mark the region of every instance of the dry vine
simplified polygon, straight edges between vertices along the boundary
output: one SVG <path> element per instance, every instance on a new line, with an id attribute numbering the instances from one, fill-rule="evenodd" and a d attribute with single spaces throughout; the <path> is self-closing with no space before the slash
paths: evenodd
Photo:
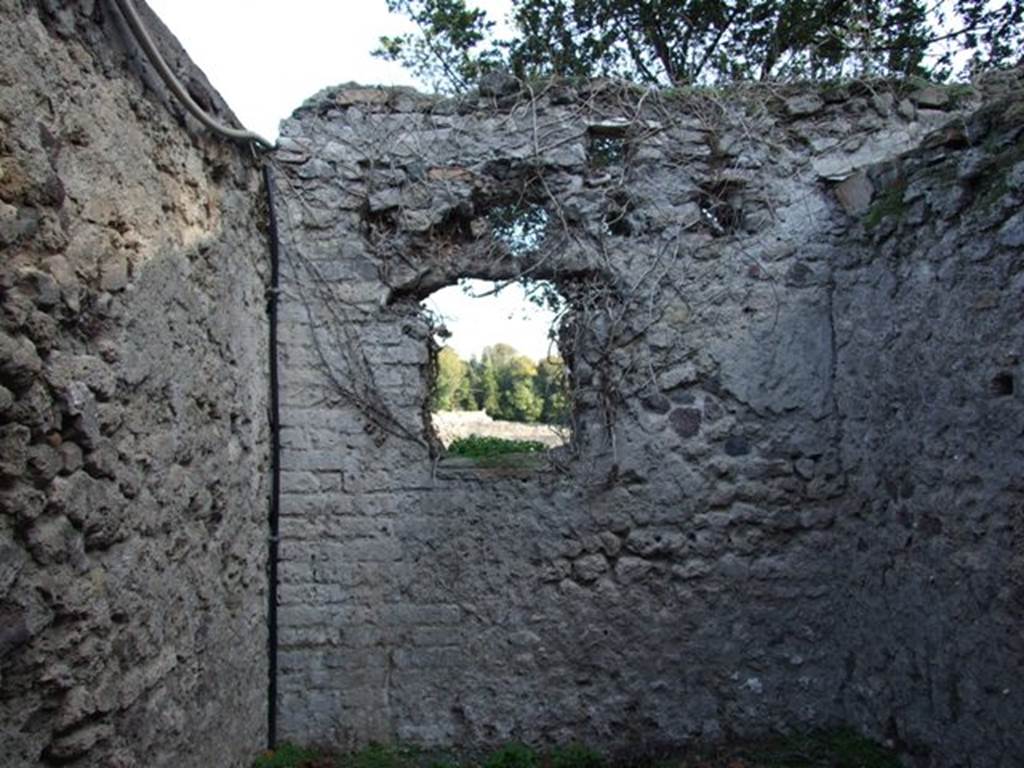
<path id="1" fill-rule="evenodd" d="M 547 281 L 567 300 L 568 310 L 560 319 L 559 347 L 570 368 L 574 420 L 582 413 L 598 413 L 612 463 L 617 460 L 616 415 L 644 391 L 659 391 L 659 373 L 679 361 L 671 354 L 656 361 L 643 341 L 646 332 L 663 320 L 666 294 L 693 312 L 717 306 L 723 297 L 714 293 L 694 300 L 684 266 L 685 259 L 727 253 L 747 262 L 770 284 L 778 314 L 777 276 L 754 254 L 762 247 L 757 230 L 742 232 L 745 202 L 754 199 L 773 216 L 772 203 L 735 166 L 735 157 L 721 148 L 726 131 L 740 144 L 757 144 L 781 155 L 790 150 L 763 130 L 770 117 L 771 92 L 730 93 L 728 102 L 713 91 L 694 91 L 677 96 L 608 80 L 574 94 L 571 104 L 551 107 L 560 83 L 526 84 L 515 97 L 485 110 L 473 103 L 473 120 L 510 134 L 507 159 L 459 166 L 451 158 L 474 157 L 476 136 L 459 132 L 459 118 L 439 130 L 430 113 L 363 115 L 373 129 L 361 131 L 362 140 L 338 139 L 356 158 L 364 184 L 364 241 L 388 292 L 383 305 L 417 300 L 465 275 L 496 280 L 496 291 L 513 282 Z M 356 406 L 379 432 L 424 443 L 422 435 L 396 418 L 374 384 L 373 372 L 349 319 L 381 309 L 341 305 L 314 263 L 293 247 L 300 298 L 309 312 L 311 296 L 328 311 L 326 333 L 345 362 L 345 378 L 338 376 L 313 332 L 323 366 L 340 397 Z M 638 180 L 645 172 L 637 160 L 637 147 L 664 145 L 659 174 L 645 180 L 647 198 L 673 200 L 677 173 L 700 179 L 692 199 L 700 202 L 700 216 L 668 226 L 631 221 Z M 548 215 L 543 241 L 517 255 L 486 220 L 489 212 L 503 206 L 518 210 L 539 205 Z M 548 160 L 556 151 L 590 143 L 598 130 L 622 142 L 621 157 L 599 169 L 583 160 L 569 172 L 551 166 Z M 565 209 L 564 188 L 572 175 L 597 189 L 596 218 Z M 643 265 L 624 264 L 624 254 L 637 244 L 627 233 L 636 228 L 654 248 Z M 450 199 L 443 217 L 412 228 L 408 225 L 434 197 Z M 708 151 L 676 150 L 673 141 L 699 134 Z M 431 180 L 410 176 L 409 168 L 447 170 Z M 289 190 L 315 221 L 315 214 L 296 184 Z M 683 235 L 699 237 L 694 251 L 681 252 Z M 375 195 L 392 195 L 388 204 L 374 204 Z M 660 211 L 647 204 L 647 216 Z"/>

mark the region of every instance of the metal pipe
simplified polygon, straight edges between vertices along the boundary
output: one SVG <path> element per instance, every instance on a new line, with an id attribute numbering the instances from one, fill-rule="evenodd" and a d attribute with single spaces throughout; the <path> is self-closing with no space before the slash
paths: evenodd
<path id="1" fill-rule="evenodd" d="M 163 58 L 140 18 L 131 0 L 114 0 L 120 10 L 137 42 L 146 54 L 151 64 L 158 72 L 167 86 L 192 116 L 213 132 L 230 140 L 256 144 L 266 149 L 272 149 L 274 145 L 264 138 L 253 132 L 229 127 L 219 122 L 206 113 L 191 97 Z"/>
<path id="2" fill-rule="evenodd" d="M 278 388 L 277 317 L 277 301 L 279 290 L 279 265 L 280 245 L 275 206 L 274 177 L 272 165 L 268 160 L 262 167 L 268 203 L 271 272 L 267 303 L 269 330 L 269 420 L 271 432 L 271 480 L 269 514 L 268 589 L 268 718 L 267 727 L 268 749 L 275 749 L 277 740 L 277 662 L 278 644 L 277 621 L 278 560 L 280 492 L 280 414 Z"/>

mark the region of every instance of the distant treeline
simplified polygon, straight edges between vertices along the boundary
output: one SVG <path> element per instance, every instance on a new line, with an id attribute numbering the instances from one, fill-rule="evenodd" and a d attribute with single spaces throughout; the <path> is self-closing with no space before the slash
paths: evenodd
<path id="1" fill-rule="evenodd" d="M 531 423 L 566 424 L 569 417 L 568 379 L 564 362 L 555 356 L 535 362 L 505 343 L 484 348 L 480 358 L 463 361 L 451 347 L 442 347 L 437 358 L 438 371 L 430 410 L 483 410 L 494 419 Z"/>

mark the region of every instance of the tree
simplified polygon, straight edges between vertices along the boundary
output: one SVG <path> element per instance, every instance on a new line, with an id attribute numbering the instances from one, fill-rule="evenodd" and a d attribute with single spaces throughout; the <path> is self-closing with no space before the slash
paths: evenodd
<path id="1" fill-rule="evenodd" d="M 490 384 L 489 377 L 493 375 L 495 396 L 483 404 L 488 414 L 497 419 L 516 421 L 534 421 L 539 417 L 541 409 L 532 390 L 532 381 L 536 373 L 536 367 L 532 361 L 521 355 L 510 345 L 500 343 L 485 348 L 481 354 L 482 374 L 482 383 L 490 395 Z"/>
<path id="2" fill-rule="evenodd" d="M 481 360 L 473 360 L 470 364 L 472 380 L 472 390 L 474 398 L 475 409 L 485 411 L 492 416 L 499 411 L 499 388 L 497 374 L 493 361 L 488 357 L 482 356 Z"/>
<path id="3" fill-rule="evenodd" d="M 505 41 L 493 38 L 494 23 L 464 0 L 387 0 L 390 9 L 408 16 L 419 28 L 416 34 L 383 38 L 374 55 L 400 62 L 438 90 L 464 92 L 483 72 L 502 67 L 522 79 L 547 76 L 586 77 L 609 75 L 659 85 L 705 84 L 747 79 L 766 80 L 881 75 L 922 75 L 948 80 L 958 57 L 980 68 L 1020 63 L 1024 36 L 1024 0 L 704 0 L 513 0 L 510 18 L 515 34 Z"/>
<path id="4" fill-rule="evenodd" d="M 432 411 L 447 410 L 460 410 L 465 408 L 469 391 L 469 367 L 451 347 L 444 347 L 439 352 L 437 358 L 437 373 L 430 406 Z"/>
<path id="5" fill-rule="evenodd" d="M 564 425 L 568 423 L 570 412 L 570 402 L 567 370 L 563 360 L 557 357 L 548 357 L 537 364 L 537 374 L 534 384 L 537 394 L 542 402 L 542 410 L 539 418 L 542 423 Z"/>
<path id="6" fill-rule="evenodd" d="M 418 26 L 419 34 L 380 37 L 380 46 L 373 55 L 400 63 L 436 89 L 464 90 L 476 80 L 479 75 L 499 64 L 500 56 L 497 51 L 477 50 L 490 36 L 494 26 L 483 11 L 468 8 L 463 0 L 386 0 L 390 12 L 406 15 Z"/>
<path id="7" fill-rule="evenodd" d="M 506 343 L 485 347 L 479 360 L 474 358 L 468 363 L 461 360 L 455 351 L 447 347 L 441 349 L 438 355 L 437 375 L 431 402 L 431 410 L 484 410 L 495 419 L 530 423 L 539 422 L 564 425 L 568 423 L 570 407 L 567 370 L 563 361 L 556 357 L 549 357 L 536 363 Z"/>
<path id="8" fill-rule="evenodd" d="M 543 403 L 536 393 L 533 385 L 537 371 L 536 366 L 529 358 L 517 354 L 507 359 L 499 370 L 499 385 L 501 390 L 500 409 L 500 417 L 506 420 L 524 422 L 536 422 L 542 413 Z"/>

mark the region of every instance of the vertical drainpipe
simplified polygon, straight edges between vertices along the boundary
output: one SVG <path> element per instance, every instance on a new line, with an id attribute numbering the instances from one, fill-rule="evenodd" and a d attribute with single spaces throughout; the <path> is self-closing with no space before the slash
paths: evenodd
<path id="1" fill-rule="evenodd" d="M 267 306 L 269 326 L 269 419 L 271 434 L 271 480 L 269 514 L 268 591 L 267 619 L 268 625 L 268 702 L 267 743 L 268 749 L 275 749 L 277 741 L 277 617 L 278 561 L 280 486 L 280 448 L 277 337 L 277 301 L 279 289 L 279 237 L 275 207 L 274 176 L 271 162 L 268 157 L 262 166 L 268 204 L 271 269 L 270 286 L 267 297 Z"/>

